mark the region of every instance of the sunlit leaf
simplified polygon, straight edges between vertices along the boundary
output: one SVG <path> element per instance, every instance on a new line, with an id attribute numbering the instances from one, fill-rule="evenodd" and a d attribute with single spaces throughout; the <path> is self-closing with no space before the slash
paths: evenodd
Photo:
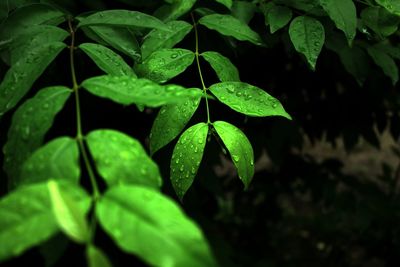
<path id="1" fill-rule="evenodd" d="M 43 242 L 59 231 L 59 229 L 51 207 L 51 201 L 47 183 L 47 182 L 22 187 L 10 193 L 6 196 L 0 199 L 0 241 L 1 245 L 0 254 L 0 262 L 12 257 L 18 256 L 26 250 Z M 59 185 L 62 190 L 68 193 L 74 201 L 77 201 L 81 210 L 86 213 L 89 209 L 90 205 L 90 197 L 80 188 L 69 183 L 60 183 Z"/>
<path id="2" fill-rule="evenodd" d="M 337 28 L 344 32 L 348 40 L 349 44 L 351 44 L 356 34 L 357 22 L 357 17 L 356 8 L 353 0 L 320 0 L 320 3 L 324 10 L 328 13 L 329 17 L 333 20 Z"/>
<path id="3" fill-rule="evenodd" d="M 15 106 L 29 90 L 38 77 L 42 74 L 49 64 L 52 62 L 62 49 L 66 47 L 65 43 L 58 42 L 54 42 L 41 45 L 31 51 L 12 66 L 5 75 L 0 85 L 0 117 Z"/>
<path id="4" fill-rule="evenodd" d="M 96 208 L 96 214 L 100 223 L 103 228 L 113 239 L 118 246 L 124 251 L 134 254 L 151 266 L 200 267 L 212 267 L 216 265 L 206 240 L 198 226 L 189 218 L 185 215 L 178 205 L 168 198 L 152 189 L 138 186 L 131 186 L 124 185 L 114 187 L 108 190 L 100 200 Z M 154 256 L 156 251 L 157 257 Z"/>
<path id="5" fill-rule="evenodd" d="M 261 45 L 262 43 L 260 36 L 247 25 L 243 22 L 234 17 L 229 15 L 217 14 L 211 14 L 213 15 L 208 15 L 201 18 L 198 23 L 203 25 L 210 29 L 215 30 L 223 35 L 230 36 L 242 41 L 248 41 L 254 43 L 252 44 Z"/>
<path id="6" fill-rule="evenodd" d="M 154 28 L 159 28 L 164 29 L 166 28 L 165 24 L 158 19 L 150 15 L 136 11 L 122 10 L 107 10 L 97 12 L 82 19 L 78 25 L 78 27 L 98 25 L 103 25 L 120 26 L 131 27 Z"/>
<path id="7" fill-rule="evenodd" d="M 131 67 L 123 60 L 123 58 L 108 48 L 99 44 L 87 43 L 79 44 L 79 48 L 83 50 L 95 63 L 98 67 L 106 73 L 112 75 L 118 76 L 119 75 L 130 75 L 136 78 L 136 74 L 133 71 Z"/>
<path id="8" fill-rule="evenodd" d="M 154 52 L 141 64 L 136 65 L 135 68 L 136 72 L 142 77 L 149 79 L 158 83 L 163 83 L 185 71 L 187 67 L 191 65 L 193 61 L 195 56 L 193 52 L 186 49 L 174 48 L 171 49 L 162 49 Z"/>
<path id="9" fill-rule="evenodd" d="M 394 14 L 400 16 L 400 2 L 397 0 L 376 0 L 377 3 L 389 11 L 389 12 Z"/>
<path id="10" fill-rule="evenodd" d="M 200 54 L 211 66 L 216 73 L 221 82 L 234 81 L 240 81 L 239 74 L 238 70 L 237 69 L 231 62 L 228 58 L 224 56 L 217 52 L 209 51 Z"/>
<path id="11" fill-rule="evenodd" d="M 135 139 L 123 133 L 112 130 L 97 130 L 89 133 L 86 138 L 90 152 L 95 162 L 98 173 L 103 177 L 109 187 L 110 186 L 115 184 L 126 183 L 142 185 L 158 188 L 161 187 L 162 182 L 157 165 L 151 160 L 140 143 Z"/>
<path id="12" fill-rule="evenodd" d="M 151 107 L 158 107 L 166 104 L 170 104 L 182 102 L 188 99 L 195 98 L 202 93 L 194 89 L 187 89 L 177 85 L 167 85 L 163 86 L 151 81 L 147 79 L 139 79 L 129 76 L 99 76 L 85 80 L 82 84 L 83 87 L 93 94 L 102 97 L 110 99 L 117 103 L 126 105 L 137 104 L 145 105 Z"/>
<path id="13" fill-rule="evenodd" d="M 152 30 L 149 34 L 145 36 L 144 41 L 141 47 L 142 53 L 142 59 L 144 60 L 155 51 L 158 51 L 164 48 L 172 48 L 184 38 L 192 29 L 192 25 L 184 21 L 172 21 L 167 23 L 168 30 L 156 29 Z"/>
<path id="14" fill-rule="evenodd" d="M 325 33 L 323 25 L 316 19 L 306 16 L 297 16 L 291 23 L 289 28 L 289 32 L 290 38 L 297 52 L 301 53 L 306 57 L 307 61 L 313 70 L 314 70 L 319 55 L 322 49 L 325 39 Z"/>
<path id="15" fill-rule="evenodd" d="M 191 118 L 197 109 L 201 98 L 200 94 L 197 98 L 188 100 L 182 103 L 171 105 L 166 105 L 161 108 L 158 114 L 153 123 L 150 135 L 150 153 L 153 154 L 161 148 L 168 144 L 175 138 L 179 135 Z"/>
<path id="16" fill-rule="evenodd" d="M 367 48 L 368 55 L 369 54 L 375 63 L 377 65 L 382 69 L 383 73 L 391 79 L 393 85 L 394 85 L 398 82 L 399 78 L 399 71 L 397 66 L 395 62 L 391 56 L 387 54 L 383 51 L 378 49 L 378 48 L 371 46 Z"/>
<path id="17" fill-rule="evenodd" d="M 284 6 L 276 5 L 272 5 L 269 10 L 267 14 L 267 19 L 269 23 L 271 33 L 274 33 L 288 24 L 292 17 L 292 10 L 289 8 Z"/>
<path id="18" fill-rule="evenodd" d="M 84 243 L 88 240 L 89 236 L 89 228 L 87 222 L 85 218 L 85 211 L 81 209 L 76 201 L 53 180 L 49 180 L 47 184 L 51 203 L 52 211 L 58 225 L 63 232 L 70 238 L 75 241 L 79 243 Z"/>
<path id="19" fill-rule="evenodd" d="M 179 198 L 182 200 L 184 195 L 190 187 L 196 175 L 202 159 L 207 137 L 208 133 L 208 125 L 205 123 L 199 123 L 187 129 L 180 137 L 173 151 L 170 166 L 170 178 L 175 191 Z"/>
<path id="20" fill-rule="evenodd" d="M 244 133 L 240 129 L 229 123 L 222 121 L 217 121 L 212 124 L 214 128 L 226 147 L 230 154 L 233 162 L 237 169 L 239 178 L 241 179 L 245 187 L 247 189 L 254 175 L 254 156 L 253 149 L 249 141 Z"/>
<path id="21" fill-rule="evenodd" d="M 104 253 L 103 251 L 96 247 L 92 245 L 88 245 L 86 251 L 86 256 L 88 264 L 88 267 L 111 267 L 112 265 L 110 261 Z"/>
<path id="22" fill-rule="evenodd" d="M 57 86 L 42 89 L 32 98 L 22 104 L 13 115 L 12 121 L 8 133 L 8 139 L 3 149 L 5 159 L 4 164 L 4 169 L 8 175 L 10 187 L 16 184 L 19 180 L 21 165 L 30 155 L 34 151 L 42 144 L 45 134 L 50 128 L 57 113 L 61 110 L 72 91 L 65 87 Z"/>
<path id="23" fill-rule="evenodd" d="M 282 116 L 286 118 L 291 119 L 290 115 L 286 112 L 281 104 L 278 100 L 259 88 L 243 82 L 222 82 L 212 85 L 209 89 L 218 99 L 220 101 L 236 111 L 251 116 L 259 117 L 270 116 Z"/>
<path id="24" fill-rule="evenodd" d="M 99 39 L 100 37 L 103 42 L 126 55 L 130 57 L 136 61 L 140 61 L 141 57 L 139 45 L 134 34 L 127 28 L 123 27 L 99 25 L 99 26 L 84 27 L 90 29 Z"/>
<path id="25" fill-rule="evenodd" d="M 51 141 L 38 149 L 27 159 L 23 165 L 18 183 L 26 184 L 46 181 L 52 179 L 64 179 L 76 184 L 78 184 L 80 175 L 79 156 L 79 149 L 76 140 L 69 137 L 60 137 Z"/>

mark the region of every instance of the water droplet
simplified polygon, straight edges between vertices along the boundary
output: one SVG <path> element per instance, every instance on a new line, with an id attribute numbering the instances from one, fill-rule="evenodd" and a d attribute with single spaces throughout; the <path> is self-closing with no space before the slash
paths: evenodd
<path id="1" fill-rule="evenodd" d="M 204 141 L 201 137 L 198 141 L 199 144 L 203 144 L 204 142 Z"/>
<path id="2" fill-rule="evenodd" d="M 171 58 L 174 59 L 178 57 L 178 55 L 179 54 L 175 53 L 171 55 Z"/>
<path id="3" fill-rule="evenodd" d="M 180 170 L 182 173 L 184 170 L 184 165 L 181 165 Z"/>
<path id="4" fill-rule="evenodd" d="M 198 148 L 197 145 L 194 149 L 194 152 L 197 153 L 198 152 Z"/>
<path id="5" fill-rule="evenodd" d="M 252 158 L 250 161 L 250 165 L 253 166 L 254 166 L 254 160 Z"/>
<path id="6" fill-rule="evenodd" d="M 227 87 L 227 91 L 232 94 L 233 93 L 235 92 L 235 89 L 232 87 Z"/>
<path id="7" fill-rule="evenodd" d="M 233 160 L 236 162 L 240 161 L 239 160 L 239 156 L 235 155 L 232 155 Z"/>
<path id="8" fill-rule="evenodd" d="M 43 104 L 43 108 L 46 109 L 48 109 L 50 105 L 48 103 L 44 103 L 46 104 Z"/>
<path id="9" fill-rule="evenodd" d="M 191 168 L 191 172 L 194 176 L 196 173 L 196 168 L 194 167 Z"/>
<path id="10" fill-rule="evenodd" d="M 140 171 L 140 172 L 142 175 L 146 175 L 147 173 L 147 169 L 146 168 L 142 168 Z"/>
<path id="11" fill-rule="evenodd" d="M 236 96 L 241 97 L 242 95 L 242 93 L 241 92 L 238 92 L 237 91 Z"/>
<path id="12" fill-rule="evenodd" d="M 176 164 L 178 164 L 180 160 L 178 157 L 175 161 Z"/>

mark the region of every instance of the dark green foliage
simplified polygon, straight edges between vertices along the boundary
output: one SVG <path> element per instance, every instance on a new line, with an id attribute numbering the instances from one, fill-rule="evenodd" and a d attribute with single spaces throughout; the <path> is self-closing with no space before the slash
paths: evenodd
<path id="1" fill-rule="evenodd" d="M 250 1 L 224 0 L 104 1 L 19 0 L 0 3 L 0 48 L 2 79 L 0 86 L 0 143 L 2 147 L 0 181 L 0 262 L 6 266 L 36 265 L 57 266 L 64 264 L 95 267 L 128 266 L 340 266 L 396 266 L 399 261 L 400 242 L 398 182 L 400 170 L 383 161 L 381 176 L 372 178 L 345 173 L 346 159 L 322 159 L 303 153 L 301 146 L 324 139 L 333 144 L 341 139 L 347 152 L 351 153 L 362 138 L 377 148 L 383 145 L 378 135 L 388 130 L 396 141 L 400 135 L 400 122 L 398 89 L 400 50 L 400 5 L 397 0 L 260 0 Z M 264 163 L 267 153 L 272 163 Z"/>

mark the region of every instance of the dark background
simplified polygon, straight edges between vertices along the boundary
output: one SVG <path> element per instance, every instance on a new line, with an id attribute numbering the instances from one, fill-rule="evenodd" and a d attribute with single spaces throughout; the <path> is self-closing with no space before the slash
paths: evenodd
<path id="1" fill-rule="evenodd" d="M 370 74 L 361 88 L 352 76 L 345 71 L 337 55 L 324 47 L 319 58 L 316 71 L 312 72 L 290 44 L 286 33 L 271 35 L 265 26 L 261 14 L 256 14 L 250 23 L 251 27 L 258 30 L 267 43 L 267 47 L 256 47 L 248 43 L 235 41 L 199 26 L 200 51 L 218 51 L 229 58 L 238 68 L 242 81 L 258 86 L 279 99 L 294 121 L 289 121 L 279 117 L 253 118 L 238 114 L 219 103 L 210 101 L 211 120 L 225 120 L 241 128 L 249 138 L 255 151 L 256 171 L 253 181 L 248 190 L 244 191 L 232 165 L 215 140 L 208 142 L 198 176 L 185 197 L 182 205 L 186 212 L 200 224 L 208 238 L 222 266 L 372 266 L 400 266 L 400 217 L 399 186 L 400 172 L 398 168 L 400 151 L 396 145 L 400 135 L 398 86 L 392 86 L 389 79 L 371 62 Z M 134 106 L 123 107 L 106 100 L 97 98 L 82 91 L 82 111 L 84 132 L 99 128 L 111 128 L 123 131 L 138 139 L 148 148 L 148 135 L 158 110 L 146 109 L 142 114 Z M 132 9 L 152 13 L 158 1 L 88 1 L 55 1 L 74 15 L 87 11 L 116 8 Z M 67 50 L 63 52 L 35 84 L 30 94 L 47 85 L 71 85 Z M 57 116 L 54 126 L 46 137 L 46 141 L 61 135 L 76 135 L 74 105 L 71 98 L 65 109 Z M 139 261 L 132 263 L 134 257 L 120 252 L 99 228 L 98 242 L 117 266 L 141 266 Z M 84 254 L 81 246 L 66 243 L 64 252 L 55 250 L 50 255 L 64 254 L 58 259 L 54 259 L 56 266 L 84 266 Z M 155 154 L 154 159 L 159 165 L 165 181 L 163 191 L 177 200 L 169 182 L 169 162 L 175 141 Z M 81 51 L 76 52 L 77 82 L 101 73 Z M 192 66 L 184 73 L 170 81 L 190 87 L 201 86 L 196 67 Z M 32 249 L 17 259 L 7 262 L 5 266 L 22 266 L 33 261 L 43 265 L 40 249 Z M 11 118 L 11 111 L 0 122 L 0 146 L 4 145 Z M 206 64 L 202 64 L 206 85 L 217 82 L 216 76 Z M 194 32 L 176 46 L 194 50 Z M 188 126 L 206 119 L 205 107 L 201 106 Z M 1 195 L 7 191 L 5 173 L 0 173 Z M 64 236 L 59 236 L 46 245 L 65 244 Z M 77 32 L 77 43 L 88 41 L 82 32 Z M 0 69 L 3 76 L 8 67 L 3 64 Z M 187 15 L 181 19 L 191 22 Z"/>

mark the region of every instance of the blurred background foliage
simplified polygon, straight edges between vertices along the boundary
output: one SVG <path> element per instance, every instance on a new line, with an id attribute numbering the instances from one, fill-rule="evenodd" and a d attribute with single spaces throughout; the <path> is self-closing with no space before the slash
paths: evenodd
<path id="1" fill-rule="evenodd" d="M 199 0 L 192 10 L 199 16 L 208 12 L 231 13 L 246 22 L 261 35 L 266 44 L 263 48 L 228 38 L 200 27 L 200 51 L 215 50 L 227 56 L 238 67 L 241 80 L 263 88 L 281 101 L 294 121 L 271 117 L 264 119 L 244 117 L 219 104 L 211 103 L 210 110 L 213 121 L 222 118 L 236 124 L 247 134 L 255 150 L 256 174 L 248 191 L 244 191 L 234 169 L 215 141 L 207 145 L 205 156 L 194 185 L 189 191 L 182 204 L 187 213 L 202 226 L 222 266 L 308 266 L 349 266 L 392 267 L 400 265 L 400 153 L 398 142 L 400 134 L 399 85 L 383 71 L 365 51 L 370 47 L 390 47 L 390 55 L 399 67 L 400 49 L 399 17 L 394 16 L 387 27 L 386 20 L 378 27 L 363 16 L 364 9 L 379 6 L 373 1 L 355 1 L 358 18 L 358 29 L 351 52 L 347 51 L 345 35 L 336 29 L 323 12 L 312 4 L 319 1 L 308 0 L 296 1 L 282 0 L 274 2 L 290 9 L 294 16 L 308 14 L 318 17 L 325 26 L 326 41 L 317 62 L 316 70 L 312 71 L 302 56 L 297 53 L 290 41 L 287 25 L 272 35 L 266 23 L 266 6 L 270 1 L 234 1 L 230 11 L 218 2 Z M 89 98 L 84 91 L 82 98 L 85 131 L 97 128 L 113 128 L 123 131 L 148 144 L 148 135 L 157 110 L 147 109 L 142 114 L 134 108 L 124 108 L 105 100 Z M 58 6 L 74 15 L 105 9 L 129 9 L 152 13 L 166 3 L 160 0 L 40 0 Z M 69 84 L 66 54 L 62 54 L 36 83 L 35 89 L 47 84 Z M 57 118 L 54 126 L 47 136 L 47 141 L 61 134 L 73 134 L 74 124 L 70 115 L 74 106 L 68 107 Z M 170 144 L 155 155 L 154 159 L 159 163 L 166 185 L 163 192 L 177 199 L 169 182 L 169 160 L 174 144 Z M 108 251 L 116 266 L 131 266 L 131 256 L 121 255 L 107 238 L 100 236 L 104 244 L 110 244 Z M 99 74 L 81 52 L 76 63 L 80 79 Z M 194 67 L 170 82 L 189 86 L 201 86 Z M 8 12 L 19 6 L 38 1 L 30 0 L 1 0 L 0 5 L 0 19 L 4 19 Z M 70 245 L 65 255 L 55 261 L 57 266 L 68 264 L 69 256 L 79 252 L 75 245 Z M 31 251 L 9 264 L 22 264 L 39 257 L 38 251 Z M 177 47 L 194 49 L 194 34 L 189 34 Z M 214 73 L 206 70 L 204 77 L 208 85 L 218 81 Z M 198 121 L 204 118 L 205 112 L 203 107 L 192 120 Z M 0 126 L 8 129 L 11 116 L 6 116 Z M 190 22 L 189 13 L 179 18 Z M 84 35 L 78 35 L 78 42 L 86 41 Z M 0 70 L 4 73 L 7 67 L 3 62 Z M 2 146 L 6 137 L 0 136 Z"/>

